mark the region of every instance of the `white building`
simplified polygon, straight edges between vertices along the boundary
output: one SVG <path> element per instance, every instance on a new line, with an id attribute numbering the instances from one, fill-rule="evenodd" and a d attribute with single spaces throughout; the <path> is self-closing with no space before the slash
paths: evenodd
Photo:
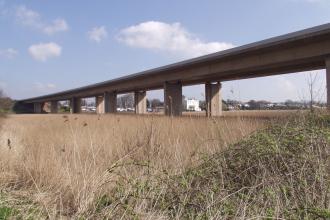
<path id="1" fill-rule="evenodd" d="M 187 103 L 186 106 L 186 110 L 189 111 L 201 111 L 201 108 L 199 107 L 200 101 L 195 99 L 187 99 L 186 102 Z"/>

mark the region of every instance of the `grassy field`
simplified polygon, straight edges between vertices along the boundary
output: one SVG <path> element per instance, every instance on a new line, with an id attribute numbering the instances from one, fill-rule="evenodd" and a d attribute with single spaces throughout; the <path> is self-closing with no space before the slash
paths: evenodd
<path id="1" fill-rule="evenodd" d="M 257 218 L 266 217 L 270 218 L 306 216 L 327 217 L 329 206 L 329 159 L 323 152 L 329 153 L 328 142 L 330 133 L 326 119 L 315 119 L 315 124 L 309 124 L 306 114 L 294 114 L 300 119 L 291 119 L 290 114 L 264 113 L 259 115 L 253 112 L 249 115 L 209 119 L 198 117 L 171 118 L 155 116 L 138 117 L 130 115 L 11 115 L 1 120 L 0 147 L 0 219 L 12 216 L 27 219 L 43 218 L 82 219 L 174 219 L 210 219 Z"/>

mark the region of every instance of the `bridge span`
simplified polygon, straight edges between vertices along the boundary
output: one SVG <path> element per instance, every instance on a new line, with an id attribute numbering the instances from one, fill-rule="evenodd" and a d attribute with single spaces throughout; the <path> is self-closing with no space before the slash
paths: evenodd
<path id="1" fill-rule="evenodd" d="M 188 85 L 205 84 L 206 116 L 216 116 L 221 115 L 221 82 L 232 80 L 284 74 L 303 71 L 308 71 L 322 69 L 326 69 L 326 81 L 328 86 L 330 82 L 330 23 L 326 24 L 249 44 L 176 63 L 103 82 L 69 90 L 52 94 L 21 100 L 20 99 L 19 104 L 31 109 L 36 113 L 41 113 L 43 108 L 44 103 L 49 102 L 51 107 L 51 113 L 56 113 L 59 101 L 70 100 L 70 105 L 71 113 L 77 113 L 81 112 L 81 98 L 95 97 L 96 101 L 97 113 L 116 113 L 117 95 L 129 92 L 134 92 L 135 106 L 135 111 L 138 115 L 146 113 L 146 91 L 157 89 L 164 89 L 164 96 L 165 114 L 171 116 L 178 116 L 182 114 L 182 87 Z M 328 109 L 330 105 L 330 89 L 327 85 L 327 97 Z M 255 89 L 258 90 L 258 85 L 255 85 Z"/>

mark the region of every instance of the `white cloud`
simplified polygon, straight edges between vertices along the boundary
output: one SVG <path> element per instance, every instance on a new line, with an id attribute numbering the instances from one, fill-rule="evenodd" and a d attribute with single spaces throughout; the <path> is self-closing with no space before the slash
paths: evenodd
<path id="1" fill-rule="evenodd" d="M 19 6 L 16 10 L 16 17 L 19 22 L 24 25 L 33 27 L 34 28 L 42 28 L 43 25 L 39 13 L 36 12 L 27 8 L 24 6 Z"/>
<path id="2" fill-rule="evenodd" d="M 194 57 L 231 48 L 235 46 L 231 43 L 223 42 L 205 42 L 198 38 L 188 31 L 179 23 L 174 23 L 170 24 L 156 21 L 148 21 L 137 25 L 128 27 L 120 31 L 118 38 L 119 40 L 129 46 L 133 47 L 144 48 L 152 50 L 163 51 L 174 53 L 186 57 Z"/>
<path id="3" fill-rule="evenodd" d="M 43 21 L 40 14 L 37 12 L 27 8 L 28 7 L 22 6 L 18 6 L 20 7 L 17 7 L 15 15 L 18 22 L 23 25 L 41 31 L 46 34 L 50 35 L 54 34 L 58 32 L 66 31 L 70 28 L 69 27 L 67 23 L 64 19 L 60 18 L 54 19 L 51 23 Z"/>
<path id="4" fill-rule="evenodd" d="M 30 46 L 28 50 L 31 56 L 36 60 L 44 62 L 48 59 L 54 57 L 59 57 L 61 54 L 62 49 L 58 44 L 51 42 L 49 43 L 43 43 L 32 45 Z"/>
<path id="5" fill-rule="evenodd" d="M 100 42 L 107 37 L 107 32 L 105 27 L 103 26 L 99 26 L 101 27 L 95 27 L 90 31 L 88 32 L 88 36 L 90 40 L 94 41 L 99 43 Z"/>
<path id="6" fill-rule="evenodd" d="M 11 59 L 17 56 L 18 55 L 18 51 L 12 48 L 8 48 L 6 49 L 0 50 L 0 57 L 5 57 L 9 59 Z"/>
<path id="7" fill-rule="evenodd" d="M 47 83 L 35 82 L 34 84 L 34 88 L 39 91 L 47 91 L 51 90 L 56 89 L 56 85 L 52 83 Z"/>
<path id="8" fill-rule="evenodd" d="M 51 35 L 57 32 L 65 31 L 69 29 L 68 25 L 64 19 L 58 18 L 60 19 L 56 19 L 51 23 L 53 24 L 44 27 L 43 31 L 48 34 Z"/>

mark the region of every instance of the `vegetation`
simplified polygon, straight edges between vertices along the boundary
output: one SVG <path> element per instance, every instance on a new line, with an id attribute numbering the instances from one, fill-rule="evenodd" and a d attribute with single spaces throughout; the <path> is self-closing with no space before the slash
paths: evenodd
<path id="1" fill-rule="evenodd" d="M 202 162 L 177 175 L 169 175 L 165 172 L 160 175 L 151 177 L 149 167 L 144 167 L 145 171 L 144 178 L 119 178 L 117 186 L 108 197 L 106 210 L 112 210 L 112 218 L 123 216 L 130 218 L 136 216 L 141 217 L 151 213 L 159 213 L 170 218 L 182 219 L 231 219 L 244 218 L 293 219 L 330 219 L 330 161 L 329 156 L 330 126 L 330 118 L 311 115 L 283 123 L 276 123 L 266 129 L 260 131 L 230 147 L 226 150 L 203 158 Z M 101 201 L 106 200 L 101 196 Z M 109 172 L 115 172 L 112 168 Z"/>
<path id="2" fill-rule="evenodd" d="M 1 134 L 0 155 L 0 190 L 5 192 L 0 199 L 0 219 L 9 216 L 58 218 L 63 217 L 82 219 L 222 219 L 252 218 L 277 219 L 330 219 L 330 157 L 329 153 L 330 129 L 330 117 L 316 114 L 296 114 L 295 116 L 275 117 L 232 117 L 215 119 L 195 118 L 168 118 L 155 116 L 141 117 L 126 115 L 119 116 L 67 115 L 10 116 L 5 119 Z M 10 201 L 22 201 L 20 204 Z"/>
<path id="3" fill-rule="evenodd" d="M 11 111 L 12 108 L 14 103 L 12 99 L 6 96 L 5 95 L 1 89 L 0 92 L 0 116 Z"/>
<path id="4" fill-rule="evenodd" d="M 64 106 L 60 106 L 58 110 L 59 113 L 66 113 L 70 112 L 70 107 Z"/>
<path id="5" fill-rule="evenodd" d="M 32 220 L 37 218 L 38 219 L 44 218 L 43 211 L 39 209 L 37 204 L 35 204 L 30 200 L 28 198 L 16 197 L 12 194 L 8 198 L 5 193 L 1 193 L 0 196 L 0 220 L 11 219 L 23 219 Z"/>

